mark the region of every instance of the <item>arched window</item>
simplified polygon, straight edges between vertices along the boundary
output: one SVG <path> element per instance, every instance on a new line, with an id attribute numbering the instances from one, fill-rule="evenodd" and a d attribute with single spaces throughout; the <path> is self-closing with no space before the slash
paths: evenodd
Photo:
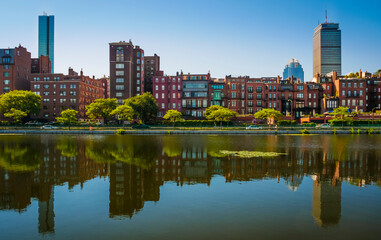
<path id="1" fill-rule="evenodd" d="M 118 47 L 116 51 L 116 61 L 124 61 L 124 51 L 122 47 Z"/>

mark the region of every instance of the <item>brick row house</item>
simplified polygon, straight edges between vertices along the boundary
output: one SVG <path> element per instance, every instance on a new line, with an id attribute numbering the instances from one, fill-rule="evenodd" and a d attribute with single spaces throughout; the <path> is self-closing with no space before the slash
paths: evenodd
<path id="1" fill-rule="evenodd" d="M 178 75 L 176 76 L 163 76 L 163 72 L 159 72 L 158 76 L 153 77 L 153 95 L 157 103 L 159 108 L 159 112 L 158 116 L 163 117 L 168 110 L 173 110 L 182 111 L 182 77 Z"/>

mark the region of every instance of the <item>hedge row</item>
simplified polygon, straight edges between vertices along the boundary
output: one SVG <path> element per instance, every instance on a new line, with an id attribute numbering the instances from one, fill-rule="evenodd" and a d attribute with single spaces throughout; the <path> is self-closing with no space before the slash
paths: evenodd
<path id="1" fill-rule="evenodd" d="M 334 126 L 356 126 L 373 125 L 371 124 L 377 125 L 381 125 L 381 120 L 373 120 L 375 121 L 369 120 L 351 120 L 347 121 L 335 120 L 330 120 L 331 125 Z"/>
<path id="2" fill-rule="evenodd" d="M 281 126 L 293 126 L 297 125 L 296 121 L 294 120 L 290 121 L 292 120 L 278 120 L 278 125 Z"/>
<path id="3" fill-rule="evenodd" d="M 193 126 L 191 127 L 198 126 L 214 126 L 215 124 L 215 122 L 210 120 L 186 120 L 184 121 L 176 121 L 174 125 L 175 126 Z M 162 121 L 162 123 L 160 124 L 164 125 L 173 126 L 173 123 L 169 121 Z M 223 122 L 224 127 L 225 126 L 228 125 L 232 125 L 232 123 L 230 122 Z M 218 125 L 220 124 L 218 123 L 217 123 Z"/>

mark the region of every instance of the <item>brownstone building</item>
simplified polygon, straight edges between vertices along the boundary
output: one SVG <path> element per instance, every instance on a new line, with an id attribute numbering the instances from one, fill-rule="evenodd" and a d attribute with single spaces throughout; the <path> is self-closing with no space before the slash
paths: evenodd
<path id="1" fill-rule="evenodd" d="M 153 55 L 155 56 L 145 56 L 144 59 L 144 91 L 153 93 L 153 76 L 156 76 L 158 71 L 160 71 L 160 57 L 156 54 Z"/>
<path id="2" fill-rule="evenodd" d="M 18 47 L 5 49 L 0 49 L 0 94 L 8 92 L 14 90 L 29 90 L 29 86 L 31 69 L 31 54 L 23 47 L 20 44 Z"/>
<path id="3" fill-rule="evenodd" d="M 117 98 L 118 104 L 123 104 L 123 100 L 134 96 L 142 94 L 144 91 L 144 50 L 138 46 L 134 46 L 131 41 L 128 42 L 122 41 L 118 42 L 110 43 L 110 60 L 109 58 L 110 66 L 110 98 Z"/>
<path id="4" fill-rule="evenodd" d="M 85 112 L 86 114 L 85 106 L 91 103 L 96 99 L 106 97 L 107 91 L 104 86 L 102 81 L 97 79 L 88 77 L 83 75 L 81 70 L 80 76 L 70 68 L 68 75 L 60 74 L 44 73 L 32 74 L 32 80 L 30 83 L 30 87 L 31 91 L 42 97 L 42 109 L 39 115 L 33 117 L 37 119 L 49 121 L 54 121 L 56 117 L 60 116 L 61 112 L 66 109 L 74 109 L 79 111 L 79 118 L 85 118 Z"/>
<path id="5" fill-rule="evenodd" d="M 44 56 L 42 55 L 38 58 L 32 58 L 31 61 L 31 72 L 32 74 L 37 73 L 51 73 L 51 63 L 49 57 L 50 56 Z"/>

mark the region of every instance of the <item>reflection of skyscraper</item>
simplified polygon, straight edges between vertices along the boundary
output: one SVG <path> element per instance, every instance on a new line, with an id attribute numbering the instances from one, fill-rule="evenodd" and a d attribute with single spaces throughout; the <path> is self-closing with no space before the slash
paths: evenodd
<path id="1" fill-rule="evenodd" d="M 336 186 L 332 185 L 331 181 L 325 181 L 317 182 L 316 179 L 313 183 L 313 189 L 312 212 L 313 216 L 319 226 L 323 227 L 327 227 L 331 225 L 335 225 L 339 223 L 341 215 L 341 183 L 337 181 Z"/>
<path id="2" fill-rule="evenodd" d="M 49 199 L 45 201 L 39 201 L 39 210 L 38 208 L 39 214 L 39 232 L 41 233 L 45 233 L 54 232 L 54 228 L 55 224 L 54 219 L 55 216 L 54 211 L 54 189 L 52 186 L 51 194 Z"/>
<path id="3" fill-rule="evenodd" d="M 52 15 L 48 16 L 45 12 L 43 16 L 39 16 L 39 33 L 38 48 L 39 56 L 43 55 L 44 56 L 49 56 L 49 58 L 51 62 L 51 72 L 54 73 L 54 16 Z"/>

